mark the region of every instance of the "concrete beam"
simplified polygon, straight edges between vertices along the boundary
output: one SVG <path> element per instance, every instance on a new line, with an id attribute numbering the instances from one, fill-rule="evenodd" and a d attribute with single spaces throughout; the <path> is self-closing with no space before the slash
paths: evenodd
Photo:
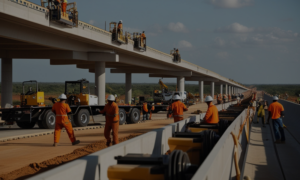
<path id="1" fill-rule="evenodd" d="M 174 76 L 178 75 L 176 76 L 181 76 L 185 77 L 193 75 L 191 71 L 169 71 L 153 70 L 145 69 L 141 68 L 141 69 L 111 69 L 111 73 L 156 73 L 168 75 Z"/>
<path id="2" fill-rule="evenodd" d="M 208 81 L 215 82 L 219 82 L 219 80 L 214 78 L 204 78 L 196 77 L 192 76 L 194 77 L 186 77 L 186 81 Z"/>
<path id="3" fill-rule="evenodd" d="M 119 62 L 119 55 L 114 53 L 105 53 L 93 52 L 89 52 L 88 55 L 88 61 L 94 61 L 99 62 L 97 61 L 112 62 Z"/>

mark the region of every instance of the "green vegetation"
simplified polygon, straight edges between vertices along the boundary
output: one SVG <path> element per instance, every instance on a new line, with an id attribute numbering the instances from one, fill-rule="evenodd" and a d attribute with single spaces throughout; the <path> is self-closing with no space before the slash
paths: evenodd
<path id="1" fill-rule="evenodd" d="M 257 90 L 262 91 L 264 91 L 270 94 L 274 95 L 276 94 L 281 95 L 287 93 L 288 93 L 289 96 L 298 96 L 300 93 L 300 84 L 290 85 L 283 85 L 279 84 L 269 85 L 263 85 L 257 84 L 259 85 L 253 84 L 255 85 L 249 85 L 247 86 L 253 87 L 257 87 Z"/>

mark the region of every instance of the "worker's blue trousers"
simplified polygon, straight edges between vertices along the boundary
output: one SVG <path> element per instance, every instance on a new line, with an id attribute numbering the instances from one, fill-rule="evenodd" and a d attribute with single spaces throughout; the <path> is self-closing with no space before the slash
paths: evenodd
<path id="1" fill-rule="evenodd" d="M 283 127 L 283 123 L 281 118 L 277 118 L 279 119 L 272 119 L 272 120 L 274 131 L 275 136 L 276 140 L 280 140 L 281 138 L 281 141 L 285 141 L 285 136 Z"/>

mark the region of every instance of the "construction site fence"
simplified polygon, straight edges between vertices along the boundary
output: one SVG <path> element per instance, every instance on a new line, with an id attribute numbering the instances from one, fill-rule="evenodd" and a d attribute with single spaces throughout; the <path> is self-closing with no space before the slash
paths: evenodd
<path id="1" fill-rule="evenodd" d="M 201 113 L 203 114 L 196 115 L 183 120 L 149 132 L 116 145 L 109 147 L 86 156 L 48 171 L 35 176 L 28 180 L 54 180 L 58 179 L 71 180 L 91 179 L 100 180 L 107 180 L 107 170 L 109 166 L 117 164 L 117 161 L 113 158 L 116 156 L 123 156 L 129 153 L 137 153 L 150 154 L 161 155 L 166 153 L 169 150 L 168 139 L 173 136 L 171 135 L 179 129 L 179 131 L 184 131 L 185 125 L 189 122 L 199 122 L 200 118 L 204 118 L 205 113 Z M 230 149 L 226 150 L 226 158 L 232 157 L 232 147 L 227 147 Z M 219 146 L 224 146 L 224 135 L 215 147 L 219 148 Z M 231 104 L 235 104 L 237 102 L 230 102 L 223 105 L 223 108 L 228 108 Z M 202 166 L 211 167 L 211 163 L 206 160 Z M 226 141 L 232 141 L 232 138 L 228 137 L 228 131 L 226 131 Z M 222 105 L 216 105 L 218 110 L 222 110 Z M 235 126 L 241 122 L 239 119 L 238 121 L 232 124 L 236 128 Z M 198 171 L 195 179 L 199 179 L 198 176 L 200 177 Z M 244 118 L 244 113 L 237 118 Z M 229 168 L 224 166 L 219 166 L 225 168 Z M 210 155 L 207 159 L 211 159 Z M 233 162 L 230 160 L 230 165 Z M 229 164 L 227 161 L 226 164 Z M 202 170 L 201 168 L 198 170 Z M 222 150 L 223 148 L 219 149 Z"/>

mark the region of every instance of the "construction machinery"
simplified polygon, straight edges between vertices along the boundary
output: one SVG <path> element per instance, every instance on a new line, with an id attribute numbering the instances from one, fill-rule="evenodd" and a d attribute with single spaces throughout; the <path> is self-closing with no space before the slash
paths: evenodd
<path id="1" fill-rule="evenodd" d="M 34 80 L 29 80 L 31 81 L 24 81 L 22 84 L 22 92 L 20 96 L 21 106 L 21 107 L 36 106 L 45 106 L 44 93 L 45 92 L 41 92 L 38 87 L 38 82 Z M 28 83 L 34 83 L 36 84 L 36 88 L 35 92 L 32 88 L 33 87 L 29 87 L 29 89 L 25 94 L 25 84 L 27 84 Z"/>
<path id="2" fill-rule="evenodd" d="M 125 33 L 124 35 L 122 25 L 121 28 L 117 27 L 118 24 L 115 22 L 111 22 L 109 26 L 109 32 L 113 33 L 112 34 L 112 40 L 113 42 L 117 42 L 121 44 L 128 44 L 128 39 L 131 39 L 131 37 L 130 33 L 126 32 Z"/>
<path id="3" fill-rule="evenodd" d="M 146 38 L 142 37 L 142 34 L 137 32 L 134 32 L 133 34 L 134 48 L 144 51 L 146 51 Z"/>
<path id="4" fill-rule="evenodd" d="M 170 51 L 170 55 L 173 55 L 173 62 L 178 63 L 182 62 L 181 61 L 181 56 L 178 49 L 174 48 L 174 49 Z"/>
<path id="5" fill-rule="evenodd" d="M 45 1 L 41 0 L 41 5 L 44 7 L 46 7 L 46 3 L 49 4 L 48 5 L 50 21 L 54 21 L 62 24 L 67 25 L 71 27 L 78 27 L 78 13 L 76 5 L 76 2 L 69 3 L 63 4 L 65 3 L 59 3 L 58 1 L 54 0 L 49 0 L 46 2 Z"/>
<path id="6" fill-rule="evenodd" d="M 169 92 L 168 86 L 167 86 L 163 83 L 161 79 L 159 80 L 160 90 L 154 90 L 153 93 L 153 99 L 155 103 L 159 102 L 166 103 L 170 102 L 172 99 L 172 94 L 173 93 Z"/>

